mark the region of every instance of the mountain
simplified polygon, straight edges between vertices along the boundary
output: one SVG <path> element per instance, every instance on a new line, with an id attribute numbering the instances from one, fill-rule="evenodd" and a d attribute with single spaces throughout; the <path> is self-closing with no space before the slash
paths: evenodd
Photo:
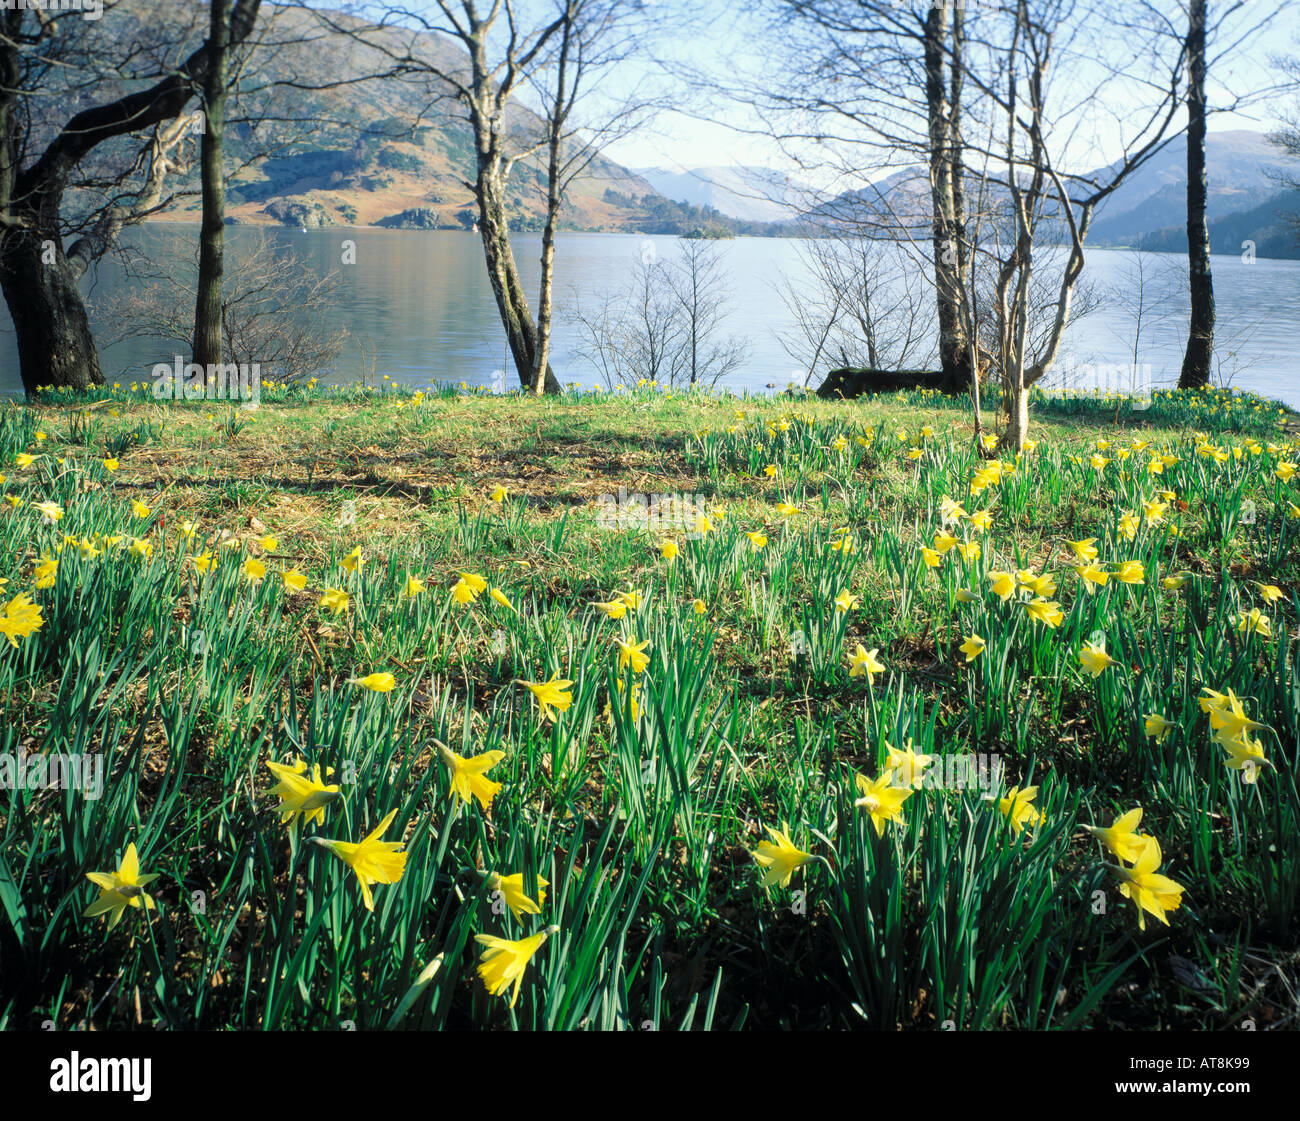
<path id="1" fill-rule="evenodd" d="M 1300 258 L 1300 194 L 1287 180 L 1300 180 L 1300 162 L 1290 159 L 1262 133 L 1240 130 L 1207 135 L 1208 204 L 1212 252 L 1241 253 L 1245 241 L 1254 241 L 1256 256 Z M 1097 247 L 1130 247 L 1173 252 L 1186 252 L 1186 140 L 1180 135 L 1138 169 L 1097 209 L 1087 243 Z M 884 237 L 904 219 L 912 228 L 913 236 L 924 236 L 930 220 L 929 183 L 924 167 L 898 170 L 869 187 L 847 191 L 809 211 L 811 221 L 845 220 L 865 231 L 877 228 Z M 1104 183 L 1112 170 L 1101 167 L 1087 177 Z M 1000 187 L 991 192 L 995 203 L 1005 203 L 1007 193 Z M 975 198 L 979 187 L 972 181 L 967 198 Z"/>
<path id="2" fill-rule="evenodd" d="M 431 79 L 367 76 L 392 69 L 392 59 L 376 46 L 326 31 L 311 8 L 264 4 L 244 68 L 248 87 L 230 108 L 225 140 L 228 169 L 227 212 L 229 222 L 303 226 L 370 225 L 423 228 L 467 228 L 475 219 L 473 192 L 464 181 L 473 176 L 475 139 L 448 86 Z M 582 178 L 572 184 L 560 220 L 564 228 L 594 230 L 653 229 L 652 213 L 640 200 L 659 197 L 651 185 L 615 162 L 598 155 Z M 109 19 L 94 25 L 95 35 L 112 34 L 120 56 L 182 58 L 201 43 L 207 29 L 207 14 L 169 0 L 120 0 Z M 36 150 L 71 115 L 138 89 L 142 85 L 108 71 L 96 82 L 69 80 L 50 92 L 61 108 L 34 121 L 31 149 Z M 545 173 L 537 153 L 519 160 L 511 175 L 507 213 L 512 229 L 539 229 L 545 210 Z M 468 57 L 457 41 L 442 35 L 388 27 L 373 41 L 400 55 L 407 46 L 451 73 L 468 74 Z M 84 168 L 92 187 L 71 190 L 70 209 L 88 211 L 102 201 L 102 184 L 129 169 L 139 145 L 137 137 L 101 146 Z M 157 220 L 198 220 L 201 205 L 197 190 L 198 134 L 184 139 L 166 186 L 174 195 Z M 541 132 L 541 118 L 514 100 L 507 107 L 505 127 L 519 150 L 533 147 Z M 341 27 L 358 26 L 360 21 L 333 11 L 327 16 Z"/>
<path id="3" fill-rule="evenodd" d="M 1228 214 L 1208 222 L 1211 253 L 1236 255 L 1245 252 L 1248 243 L 1253 243 L 1255 256 L 1267 258 L 1300 258 L 1300 189 L 1277 193 L 1257 207 Z M 1143 234 L 1136 247 L 1148 251 L 1183 253 L 1187 252 L 1187 238 L 1185 226 L 1173 226 Z"/>
<path id="4" fill-rule="evenodd" d="M 1300 176 L 1300 165 L 1291 160 L 1262 133 L 1245 130 L 1234 130 L 1207 134 L 1208 201 L 1206 214 L 1212 223 L 1235 214 L 1260 211 L 1255 219 L 1263 225 L 1274 224 L 1265 218 L 1285 192 L 1282 175 Z M 1186 139 L 1180 135 L 1137 171 L 1100 209 L 1094 221 L 1089 241 L 1097 245 L 1145 244 L 1146 237 L 1167 229 L 1186 226 Z M 1185 231 L 1181 248 L 1186 249 Z"/>
<path id="5" fill-rule="evenodd" d="M 805 208 L 808 190 L 787 176 L 767 168 L 752 166 L 711 166 L 673 171 L 658 167 L 634 169 L 634 173 L 646 181 L 660 194 L 672 200 L 703 208 L 709 208 L 729 217 L 749 222 L 782 223 L 797 219 Z"/>

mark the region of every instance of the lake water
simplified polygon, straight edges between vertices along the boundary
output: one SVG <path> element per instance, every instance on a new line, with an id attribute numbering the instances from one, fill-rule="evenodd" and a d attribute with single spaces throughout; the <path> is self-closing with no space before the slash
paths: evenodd
<path id="1" fill-rule="evenodd" d="M 350 333 L 332 379 L 353 382 L 373 363 L 373 376 L 415 385 L 451 381 L 492 387 L 507 368 L 506 386 L 516 385 L 485 272 L 480 242 L 473 233 L 334 229 L 307 231 L 230 227 L 232 253 L 264 236 L 293 249 L 306 266 L 323 274 L 339 269 L 342 297 L 330 318 Z M 1220 373 L 1234 385 L 1300 406 L 1300 379 L 1296 375 L 1296 346 L 1300 338 L 1300 262 L 1214 257 Z M 760 392 L 773 382 L 780 388 L 804 376 L 779 340 L 794 320 L 776 291 L 784 276 L 804 277 L 799 244 L 790 241 L 746 238 L 723 243 L 722 255 L 731 312 L 725 329 L 750 341 L 749 359 L 723 385 Z M 649 243 L 660 262 L 680 255 L 677 238 L 611 234 L 561 234 L 558 241 L 556 295 L 559 306 L 553 365 L 562 382 L 595 385 L 597 373 L 575 355 L 579 334 L 565 311 L 575 300 L 587 307 L 632 281 Z M 1101 303 L 1070 327 L 1059 379 L 1069 381 L 1085 363 L 1132 363 L 1135 256 L 1121 251 L 1090 250 L 1085 275 Z M 1138 361 L 1156 387 L 1176 383 L 1186 332 L 1185 258 L 1148 254 L 1149 291 L 1165 298 L 1156 318 L 1145 327 Z M 110 381 L 146 379 L 157 362 L 172 363 L 177 344 L 139 337 L 103 347 L 102 362 Z M 131 232 L 136 244 L 159 259 L 192 252 L 197 227 L 156 226 Z M 101 310 L 129 281 L 115 262 L 106 262 L 89 292 L 100 340 L 110 338 L 115 324 L 104 322 Z M 0 310 L 0 393 L 20 391 L 12 326 L 6 311 Z M 540 237 L 519 234 L 514 251 L 535 308 Z M 344 241 L 355 242 L 355 264 L 343 264 Z M 1076 380 L 1088 384 L 1086 370 Z"/>

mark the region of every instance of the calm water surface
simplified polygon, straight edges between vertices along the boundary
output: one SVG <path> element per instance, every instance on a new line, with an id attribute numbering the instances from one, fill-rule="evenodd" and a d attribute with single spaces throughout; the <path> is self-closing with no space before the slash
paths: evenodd
<path id="1" fill-rule="evenodd" d="M 480 242 L 472 233 L 326 229 L 307 232 L 231 227 L 228 242 L 237 249 L 264 235 L 294 250 L 307 266 L 324 274 L 338 267 L 342 285 L 337 317 L 350 336 L 332 378 L 350 383 L 367 370 L 373 352 L 374 375 L 410 384 L 446 381 L 492 386 L 495 370 L 510 369 L 506 385 L 516 384 L 484 268 Z M 1300 261 L 1244 260 L 1233 255 L 1214 257 L 1221 371 L 1234 385 L 1300 405 L 1295 353 L 1300 337 Z M 746 238 L 725 243 L 722 251 L 732 309 L 725 329 L 750 341 L 750 358 L 726 385 L 761 392 L 772 382 L 781 387 L 804 376 L 779 342 L 792 318 L 776 291 L 784 276 L 804 276 L 797 242 Z M 556 296 L 561 314 L 556 327 L 554 365 L 562 381 L 591 386 L 599 376 L 575 354 L 579 335 L 563 313 L 575 300 L 590 306 L 603 294 L 629 284 L 649 240 L 659 260 L 672 260 L 679 252 L 676 238 L 610 234 L 564 234 L 558 242 Z M 1063 377 L 1081 364 L 1132 362 L 1133 254 L 1092 249 L 1085 273 L 1101 306 L 1071 325 L 1063 358 Z M 1143 335 L 1139 364 L 1149 366 L 1154 386 L 1175 383 L 1185 341 L 1185 261 L 1177 256 L 1148 255 L 1148 266 L 1157 274 L 1147 291 L 1165 298 Z M 116 263 L 105 263 L 89 292 L 106 373 L 117 382 L 146 378 L 156 362 L 173 362 L 175 344 L 141 338 L 105 345 L 114 332 L 102 311 L 130 280 Z M 196 229 L 160 226 L 132 232 L 138 246 L 157 258 L 176 257 L 180 237 L 191 254 Z M 11 321 L 0 309 L 0 392 L 13 393 L 20 389 Z M 523 234 L 515 240 L 516 257 L 535 307 L 540 238 Z M 342 265 L 343 241 L 355 241 L 355 265 Z"/>

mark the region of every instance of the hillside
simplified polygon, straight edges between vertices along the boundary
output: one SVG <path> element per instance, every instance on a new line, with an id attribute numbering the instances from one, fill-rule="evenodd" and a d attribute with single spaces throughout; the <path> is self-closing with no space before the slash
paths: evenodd
<path id="1" fill-rule="evenodd" d="M 1254 240 L 1258 257 L 1300 257 L 1300 241 L 1295 236 L 1291 217 L 1300 203 L 1296 192 L 1286 190 L 1285 177 L 1300 176 L 1300 169 L 1261 133 L 1242 130 L 1209 134 L 1207 141 L 1211 238 L 1214 252 L 1240 253 L 1243 241 Z M 1088 238 L 1097 247 L 1139 246 L 1145 249 L 1178 252 L 1186 251 L 1186 142 L 1180 135 L 1134 173 L 1099 209 Z M 869 229 L 877 222 L 881 228 L 892 228 L 900 218 L 910 215 L 917 231 L 924 231 L 929 221 L 928 179 L 922 167 L 898 170 L 869 187 L 845 192 L 812 210 L 812 217 L 849 220 Z M 1103 167 L 1090 175 L 1103 183 L 1109 172 Z M 973 181 L 967 197 L 977 195 Z"/>
<path id="2" fill-rule="evenodd" d="M 304 226 L 355 225 L 461 228 L 472 223 L 473 134 L 449 87 L 423 75 L 379 76 L 394 65 L 385 52 L 326 28 L 315 11 L 264 4 L 237 101 L 227 111 L 228 216 L 232 222 Z M 165 0 L 122 0 L 111 19 L 73 32 L 83 36 L 113 34 L 115 56 L 150 59 L 133 70 L 94 72 L 94 81 L 72 68 L 50 75 L 61 108 L 34 121 L 28 151 L 37 153 L 72 114 L 153 84 L 158 73 L 173 69 L 203 41 L 207 16 Z M 650 217 L 640 198 L 657 195 L 652 186 L 612 161 L 597 156 L 585 177 L 572 185 L 561 220 L 568 229 L 615 230 L 638 228 Z M 72 185 L 71 210 L 88 210 L 103 199 L 97 185 L 126 173 L 138 156 L 139 137 L 102 145 L 84 167 L 86 191 Z M 175 197 L 154 218 L 166 221 L 198 219 L 197 134 L 183 141 L 166 186 Z M 536 155 L 515 165 L 508 213 L 513 229 L 537 228 L 544 210 L 544 174 Z M 467 65 L 459 44 L 437 34 L 393 30 L 385 30 L 378 42 L 399 55 L 414 34 L 415 53 L 452 72 Z M 510 103 L 505 123 L 516 151 L 531 149 L 539 137 L 541 122 L 525 105 Z M 345 29 L 359 22 L 333 12 L 328 16 Z"/>
<path id="3" fill-rule="evenodd" d="M 1094 243 L 1105 245 L 1134 244 L 1156 231 L 1186 224 L 1186 140 L 1181 135 L 1143 166 L 1099 211 L 1091 234 Z M 1207 213 L 1211 222 L 1255 209 L 1271 202 L 1282 190 L 1279 176 L 1297 173 L 1297 167 L 1262 133 L 1238 130 L 1207 135 L 1208 194 Z"/>

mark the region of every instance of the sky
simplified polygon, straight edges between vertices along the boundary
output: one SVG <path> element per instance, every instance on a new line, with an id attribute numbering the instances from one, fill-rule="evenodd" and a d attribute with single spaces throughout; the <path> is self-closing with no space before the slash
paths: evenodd
<path id="1" fill-rule="evenodd" d="M 610 147 L 606 154 L 627 167 L 661 167 L 675 171 L 721 165 L 789 166 L 784 155 L 772 141 L 748 134 L 757 122 L 742 109 L 718 98 L 700 101 L 690 113 L 666 112 L 657 117 L 654 126 Z M 657 52 L 726 83 L 740 73 L 770 75 L 781 46 L 763 42 L 764 26 L 757 13 L 761 6 L 745 0 L 697 0 L 692 5 L 697 23 L 688 37 L 666 37 L 655 45 Z M 1245 47 L 1223 57 L 1217 70 L 1223 80 L 1217 92 L 1221 104 L 1231 91 L 1260 91 L 1276 85 L 1282 77 L 1275 60 L 1278 53 L 1300 58 L 1300 4 L 1286 0 L 1247 0 L 1238 16 L 1224 28 L 1223 44 L 1231 43 L 1261 9 L 1278 11 L 1265 34 L 1253 36 Z M 1212 132 L 1245 129 L 1266 132 L 1280 126 L 1284 114 L 1300 111 L 1299 91 L 1269 98 L 1240 112 L 1214 114 L 1209 127 Z M 1088 170 L 1118 156 L 1123 125 L 1098 122 L 1090 150 L 1080 158 Z M 1212 0 L 1211 8 L 1223 7 L 1223 0 Z M 1176 123 L 1181 125 L 1186 117 L 1180 113 Z M 1166 8 L 1179 0 L 1167 0 Z"/>
<path id="2" fill-rule="evenodd" d="M 617 97 L 636 87 L 660 89 L 680 109 L 660 112 L 653 124 L 607 147 L 605 155 L 630 168 L 659 167 L 675 171 L 722 165 L 759 165 L 798 175 L 793 164 L 772 140 L 752 134 L 758 123 L 751 112 L 731 98 L 699 88 L 714 83 L 725 88 L 742 81 L 780 82 L 786 44 L 766 19 L 774 0 L 623 0 L 644 14 L 647 30 L 638 43 L 638 54 L 603 80 L 601 88 Z M 1277 12 L 1265 35 L 1259 35 L 1211 69 L 1212 100 L 1223 101 L 1224 85 L 1236 91 L 1259 91 L 1277 84 L 1282 74 L 1275 61 L 1278 53 L 1300 59 L 1300 3 L 1295 0 L 1243 0 L 1239 13 L 1225 27 L 1220 46 L 1228 44 L 1262 12 Z M 1140 82 L 1123 77 L 1109 86 L 1107 109 L 1113 119 L 1092 119 L 1082 131 L 1090 140 L 1060 161 L 1073 171 L 1091 170 L 1117 157 L 1125 130 L 1125 95 L 1132 97 L 1134 110 L 1141 100 Z M 1211 118 L 1211 131 L 1242 129 L 1269 131 L 1281 124 L 1282 114 L 1300 108 L 1300 91 L 1268 98 L 1243 112 L 1217 114 Z M 542 18 L 552 9 L 556 0 L 516 0 L 521 23 Z M 1081 0 L 1090 14 L 1104 16 L 1136 0 Z M 400 0 L 412 9 L 436 14 L 434 0 Z M 1147 0 L 1172 16 L 1186 0 Z M 349 0 L 305 0 L 316 7 L 341 7 Z M 929 0 L 892 0 L 896 7 L 922 8 Z M 1211 0 L 1211 11 L 1223 11 L 1232 0 Z M 1071 69 L 1087 69 L 1088 59 L 1070 59 Z M 362 7 L 383 8 L 382 1 L 361 0 Z M 693 76 L 693 82 L 676 77 L 685 72 Z M 965 0 L 970 5 L 998 0 Z"/>

